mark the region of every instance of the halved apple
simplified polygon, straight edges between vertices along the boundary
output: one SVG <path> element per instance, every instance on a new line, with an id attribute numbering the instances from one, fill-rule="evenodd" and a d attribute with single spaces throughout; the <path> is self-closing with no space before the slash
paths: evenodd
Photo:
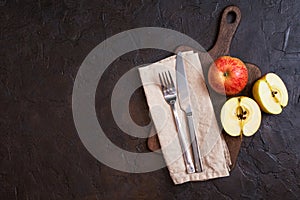
<path id="1" fill-rule="evenodd" d="M 239 135 L 251 136 L 256 133 L 260 126 L 261 122 L 261 112 L 259 107 L 257 103 L 252 99 L 248 97 L 242 96 L 237 97 L 233 97 L 226 101 L 221 110 L 221 122 L 225 132 L 232 136 L 241 136 Z"/>
<path id="2" fill-rule="evenodd" d="M 279 76 L 273 73 L 268 73 L 254 83 L 254 85 L 252 89 L 253 96 L 263 111 L 267 113 L 273 114 L 277 114 L 281 113 L 283 108 L 288 105 L 288 92 L 286 87 L 284 83 Z"/>

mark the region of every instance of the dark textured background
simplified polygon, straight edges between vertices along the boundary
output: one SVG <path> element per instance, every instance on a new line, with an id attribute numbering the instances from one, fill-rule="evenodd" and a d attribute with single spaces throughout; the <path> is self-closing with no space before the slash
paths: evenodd
<path id="1" fill-rule="evenodd" d="M 0 199 L 192 199 L 300 199 L 300 116 L 300 2 L 296 0 L 236 1 L 185 1 L 139 0 L 118 1 L 74 0 L 0 0 L 0 7 L 0 114 Z M 259 66 L 263 74 L 271 71 L 280 75 L 286 84 L 289 92 L 289 104 L 280 115 L 264 115 L 261 127 L 257 134 L 244 140 L 237 164 L 230 177 L 203 182 L 189 183 L 174 187 L 166 168 L 154 172 L 142 174 L 129 174 L 114 170 L 100 163 L 89 154 L 79 139 L 72 119 L 71 98 L 74 78 L 83 60 L 93 48 L 107 38 L 127 29 L 148 26 L 163 27 L 179 31 L 195 39 L 207 50 L 215 43 L 221 11 L 228 5 L 238 5 L 242 13 L 242 19 L 232 43 L 231 54 Z M 106 72 L 100 82 L 97 94 L 97 109 L 99 120 L 109 138 L 116 144 L 125 149 L 137 152 L 147 151 L 146 140 L 129 137 L 117 128 L 112 119 L 109 108 L 111 91 L 115 83 L 126 71 L 139 64 L 153 62 L 170 55 L 170 53 L 156 50 L 142 50 L 129 53 L 116 60 Z M 147 108 L 143 92 L 140 88 L 133 97 L 132 102 L 136 102 L 142 112 L 133 119 L 141 126 L 149 123 Z"/>

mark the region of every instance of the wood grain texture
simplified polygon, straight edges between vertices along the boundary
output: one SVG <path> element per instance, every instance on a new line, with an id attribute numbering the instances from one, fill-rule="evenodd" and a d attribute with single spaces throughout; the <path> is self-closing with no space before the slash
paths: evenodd
<path id="1" fill-rule="evenodd" d="M 206 77 L 209 68 L 213 61 L 219 57 L 225 55 L 230 55 L 230 48 L 232 39 L 234 35 L 241 20 L 241 12 L 239 8 L 235 6 L 228 6 L 223 12 L 222 17 L 220 22 L 219 33 L 215 45 L 207 52 L 200 51 L 192 48 L 188 46 L 179 46 L 175 52 L 184 51 L 193 51 L 198 53 L 202 66 L 204 74 Z M 223 129 L 223 135 L 226 142 L 228 146 L 230 153 L 232 162 L 231 169 L 233 169 L 236 164 L 239 152 L 241 147 L 242 141 L 242 137 L 232 137 L 227 135 Z M 251 89 L 253 84 L 261 75 L 261 71 L 255 64 L 245 63 L 247 67 L 248 71 L 248 82 L 246 86 L 243 91 L 236 96 L 244 95 L 247 96 L 251 96 Z M 147 144 L 149 149 L 153 151 L 160 149 L 159 141 L 157 135 L 155 135 L 148 138 Z M 221 102 L 213 102 L 214 106 L 218 108 L 215 110 L 217 118 L 219 115 L 219 111 L 222 106 L 224 102 L 220 101 Z"/>

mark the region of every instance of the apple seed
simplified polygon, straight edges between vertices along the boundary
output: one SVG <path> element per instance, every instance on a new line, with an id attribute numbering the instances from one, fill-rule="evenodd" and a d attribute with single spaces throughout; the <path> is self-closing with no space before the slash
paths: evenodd
<path id="1" fill-rule="evenodd" d="M 236 114 L 239 120 L 245 120 L 246 118 L 247 111 L 243 109 L 243 107 L 242 106 L 238 106 L 236 112 Z"/>

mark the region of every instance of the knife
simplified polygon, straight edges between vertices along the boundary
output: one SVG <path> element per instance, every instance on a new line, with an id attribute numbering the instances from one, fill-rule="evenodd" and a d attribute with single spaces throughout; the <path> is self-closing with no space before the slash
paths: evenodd
<path id="1" fill-rule="evenodd" d="M 201 172 L 203 171 L 202 167 L 203 165 L 202 163 L 200 151 L 196 137 L 192 111 L 191 109 L 191 105 L 188 85 L 184 63 L 181 52 L 178 52 L 176 60 L 176 75 L 178 95 L 179 102 L 181 109 L 185 112 L 187 119 L 188 123 L 189 131 L 194 159 L 195 164 L 196 172 Z"/>

